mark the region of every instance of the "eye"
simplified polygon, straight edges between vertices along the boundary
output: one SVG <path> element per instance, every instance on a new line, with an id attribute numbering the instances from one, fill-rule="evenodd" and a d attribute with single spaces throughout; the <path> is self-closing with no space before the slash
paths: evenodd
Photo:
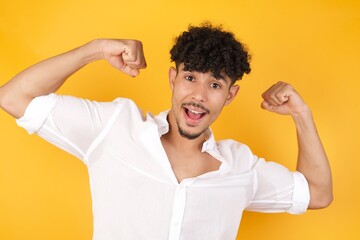
<path id="1" fill-rule="evenodd" d="M 210 86 L 212 88 L 217 89 L 221 88 L 221 85 L 217 83 L 211 83 Z"/>
<path id="2" fill-rule="evenodd" d="M 194 77 L 192 76 L 185 76 L 185 79 L 189 81 L 194 81 Z"/>

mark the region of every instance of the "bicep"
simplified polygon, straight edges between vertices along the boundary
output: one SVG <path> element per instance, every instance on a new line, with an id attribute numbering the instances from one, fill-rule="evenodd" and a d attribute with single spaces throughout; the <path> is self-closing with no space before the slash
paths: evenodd
<path id="1" fill-rule="evenodd" d="M 19 118 L 24 115 L 26 109 L 29 104 L 33 99 L 34 98 L 32 98 L 20 93 L 19 91 L 14 91 L 12 87 L 11 89 L 12 82 L 9 82 L 5 85 L 0 87 L 0 107 L 6 112 L 10 115 L 16 118 Z"/>

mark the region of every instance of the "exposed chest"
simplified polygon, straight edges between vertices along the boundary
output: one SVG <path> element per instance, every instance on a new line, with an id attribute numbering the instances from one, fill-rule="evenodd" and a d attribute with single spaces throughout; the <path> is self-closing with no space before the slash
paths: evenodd
<path id="1" fill-rule="evenodd" d="M 170 149 L 165 149 L 166 153 L 170 163 L 172 169 L 179 183 L 184 179 L 196 177 L 206 173 L 218 170 L 220 168 L 221 162 L 213 157 L 207 153 L 195 153 L 191 154 L 186 152 L 180 152 Z"/>

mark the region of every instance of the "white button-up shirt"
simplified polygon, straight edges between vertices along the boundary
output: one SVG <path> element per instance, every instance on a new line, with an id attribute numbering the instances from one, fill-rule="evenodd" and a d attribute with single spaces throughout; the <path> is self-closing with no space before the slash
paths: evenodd
<path id="1" fill-rule="evenodd" d="M 159 138 L 168 131 L 167 111 L 155 116 L 148 114 L 144 116 L 141 111 L 131 100 L 119 98 L 112 102 L 101 103 L 72 97 L 51 94 L 36 98 L 31 102 L 22 118 L 16 121 L 30 133 L 36 133 L 48 141 L 76 156 L 84 162 L 88 168 L 91 188 L 94 222 L 93 240 L 140 240 L 144 239 L 159 240 L 224 240 L 235 239 L 243 211 L 247 210 L 265 212 L 280 212 L 301 213 L 306 211 L 309 201 L 309 192 L 308 185 L 303 175 L 298 172 L 291 172 L 279 164 L 264 161 L 253 154 L 247 146 L 232 140 L 215 141 L 213 135 L 203 144 L 202 150 L 222 162 L 220 168 L 216 171 L 209 172 L 193 178 L 185 179 L 178 183 Z"/>

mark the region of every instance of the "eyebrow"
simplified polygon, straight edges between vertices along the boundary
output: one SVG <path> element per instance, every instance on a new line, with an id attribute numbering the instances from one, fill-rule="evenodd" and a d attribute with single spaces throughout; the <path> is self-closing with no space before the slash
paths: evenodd
<path id="1" fill-rule="evenodd" d="M 232 79 L 228 80 L 224 77 L 224 75 L 219 73 L 217 77 L 216 78 L 215 74 L 212 74 L 212 75 L 216 80 L 220 81 L 221 80 L 225 82 L 226 83 L 230 83 L 231 85 L 231 80 Z"/>
<path id="2" fill-rule="evenodd" d="M 225 77 L 221 74 L 220 73 L 216 76 L 215 74 L 212 74 L 213 77 L 217 79 L 226 81 Z"/>

